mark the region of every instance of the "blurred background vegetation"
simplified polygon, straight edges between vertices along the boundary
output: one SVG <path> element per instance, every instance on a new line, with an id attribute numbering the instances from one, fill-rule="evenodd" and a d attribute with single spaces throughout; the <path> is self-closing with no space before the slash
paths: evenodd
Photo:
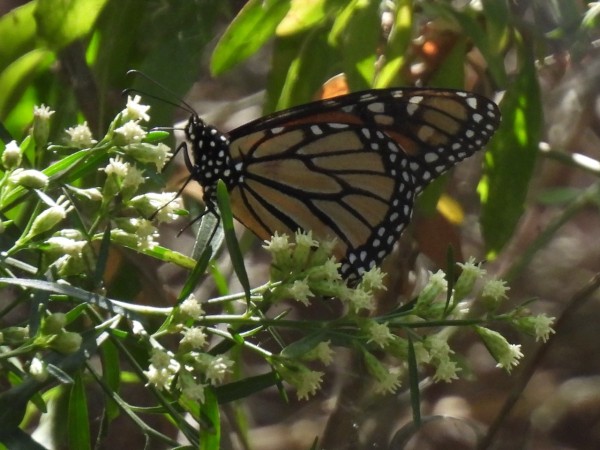
<path id="1" fill-rule="evenodd" d="M 390 284 L 381 308 L 409 297 L 422 270 L 444 266 L 446 249 L 451 243 L 458 254 L 487 260 L 487 271 L 510 281 L 512 298 L 541 298 L 534 307 L 560 318 L 555 338 L 540 357 L 512 376 L 496 371 L 478 343 L 459 342 L 473 365 L 469 378 L 448 385 L 424 387 L 424 409 L 430 416 L 445 414 L 462 420 L 416 434 L 410 448 L 471 448 L 467 430 L 452 438 L 449 428 L 485 431 L 492 423 L 495 431 L 490 448 L 600 448 L 600 354 L 597 350 L 599 312 L 596 275 L 600 269 L 599 206 L 600 142 L 599 3 L 571 0 L 558 1 L 278 0 L 252 1 L 204 0 L 40 0 L 28 2 L 4 1 L 0 6 L 0 139 L 5 143 L 14 138 L 20 141 L 31 126 L 33 106 L 44 103 L 55 109 L 50 140 L 61 142 L 65 128 L 85 120 L 97 137 L 124 104 L 123 89 L 136 88 L 150 95 L 152 125 L 164 127 L 186 118 L 188 113 L 168 102 L 183 98 L 225 130 L 263 114 L 319 98 L 324 82 L 343 72 L 349 91 L 392 86 L 425 86 L 468 89 L 485 95 L 499 102 L 504 122 L 484 154 L 466 162 L 424 194 L 413 226 L 386 264 Z M 351 363 L 340 363 L 327 393 L 305 404 L 283 403 L 274 391 L 256 395 L 240 406 L 225 405 L 224 420 L 224 448 L 309 448 L 314 436 L 322 436 L 328 448 L 394 448 L 403 438 L 394 432 L 410 420 L 410 402 L 402 396 L 375 402 L 360 396 L 360 374 Z M 181 268 L 163 267 L 147 258 L 120 250 L 106 279 L 108 292 L 147 304 L 168 305 L 173 295 L 169 288 L 182 281 Z M 107 440 L 140 449 L 144 437 L 122 416 L 108 427 Z M 199 295 L 238 289 L 225 281 L 231 274 L 223 257 L 213 271 L 217 282 L 203 285 Z M 249 236 L 245 241 L 252 263 L 266 259 Z M 150 420 L 166 434 L 176 435 L 176 428 L 156 415 Z M 168 88 L 172 93 L 142 78 L 126 76 L 129 69 L 138 69 Z M 170 245 L 186 248 L 193 236 L 163 237 Z M 172 187 L 184 176 L 175 163 L 169 168 Z M 28 161 L 50 161 L 54 156 L 29 154 Z M 510 392 L 519 398 L 516 409 L 505 405 Z M 191 206 L 198 195 L 192 187 L 185 192 Z M 90 399 L 90 408 L 101 409 L 100 400 Z M 528 353 L 535 354 L 534 342 L 523 345 Z M 131 394 L 144 401 L 143 388 Z M 38 426 L 33 419 L 28 425 L 30 432 Z M 266 276 L 259 269 L 252 279 Z M 243 412 L 244 431 L 238 430 Z"/>

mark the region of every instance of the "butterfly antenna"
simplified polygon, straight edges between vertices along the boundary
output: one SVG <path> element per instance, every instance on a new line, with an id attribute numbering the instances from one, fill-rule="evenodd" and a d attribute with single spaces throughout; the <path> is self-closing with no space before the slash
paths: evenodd
<path id="1" fill-rule="evenodd" d="M 134 69 L 127 71 L 127 75 L 140 76 L 158 87 L 171 97 L 178 100 L 177 102 L 153 95 L 134 88 L 128 88 L 122 91 L 124 95 L 130 93 L 138 93 L 151 98 L 162 101 L 173 106 L 180 108 L 191 114 L 197 115 L 197 114 L 194 108 L 168 87 L 141 71 Z"/>

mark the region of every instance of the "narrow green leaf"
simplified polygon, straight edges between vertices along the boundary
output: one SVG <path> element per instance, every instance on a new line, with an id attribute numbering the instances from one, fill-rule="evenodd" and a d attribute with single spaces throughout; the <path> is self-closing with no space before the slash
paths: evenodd
<path id="1" fill-rule="evenodd" d="M 216 387 L 215 390 L 219 403 L 222 404 L 245 398 L 255 393 L 270 387 L 278 383 L 277 373 L 273 372 L 260 375 L 248 377 L 240 381 L 230 383 Z"/>
<path id="2" fill-rule="evenodd" d="M 233 222 L 233 217 L 229 200 L 227 188 L 222 180 L 219 180 L 217 187 L 217 201 L 223 225 L 225 236 L 225 240 L 230 256 L 234 270 L 243 288 L 247 299 L 250 300 L 250 285 L 247 273 L 244 264 L 243 256 L 236 237 Z"/>
<path id="3" fill-rule="evenodd" d="M 534 64 L 535 59 L 531 51 L 521 45 L 520 54 L 521 68 L 515 82 L 506 93 L 501 105 L 502 121 L 499 129 L 486 149 L 484 175 L 478 187 L 482 205 L 481 223 L 489 258 L 494 258 L 511 237 L 516 226 L 524 210 L 524 205 L 537 154 L 539 142 L 541 136 L 542 114 L 541 97 Z"/>
<path id="4" fill-rule="evenodd" d="M 217 250 L 220 248 L 224 238 L 219 219 L 215 214 L 205 211 L 197 231 L 194 246 L 192 252 L 192 258 L 198 261 L 205 252 L 208 246 L 212 248 L 210 256 L 211 258 L 215 256 Z"/>
<path id="5" fill-rule="evenodd" d="M 119 365 L 119 354 L 115 345 L 110 340 L 106 340 L 100 347 L 100 355 L 102 363 L 102 377 L 107 387 L 113 392 L 118 393 L 120 385 L 121 375 L 121 371 Z M 114 419 L 119 416 L 120 412 L 118 404 L 111 398 L 107 396 L 106 399 L 106 407 L 107 417 L 109 421 Z"/>
<path id="6" fill-rule="evenodd" d="M 213 252 L 211 246 L 208 246 L 200 256 L 194 267 L 192 271 L 189 275 L 179 295 L 178 304 L 182 301 L 186 299 L 194 290 L 198 284 L 199 280 L 206 272 L 209 263 L 212 257 Z"/>
<path id="7" fill-rule="evenodd" d="M 221 434 L 220 420 L 219 405 L 215 394 L 212 389 L 205 389 L 205 400 L 202 405 L 202 418 L 209 423 L 210 429 L 200 429 L 200 444 L 199 448 L 202 450 L 220 450 L 220 432 Z"/>
<path id="8" fill-rule="evenodd" d="M 87 401 L 85 386 L 81 372 L 77 372 L 74 378 L 75 383 L 72 386 L 69 396 L 67 426 L 69 448 L 73 449 L 84 450 L 92 449 L 91 447 Z"/>
<path id="9" fill-rule="evenodd" d="M 409 336 L 408 343 L 408 355 L 407 360 L 408 364 L 410 397 L 413 417 L 413 422 L 416 427 L 419 427 L 421 423 L 420 396 L 418 369 L 414 347 L 414 345 L 411 338 Z"/>
<path id="10" fill-rule="evenodd" d="M 111 241 L 110 239 L 111 229 L 110 224 L 108 224 L 103 235 L 102 239 L 98 253 L 97 260 L 94 277 L 94 282 L 97 287 L 102 287 L 107 264 L 109 256 L 109 249 Z"/>
<path id="11" fill-rule="evenodd" d="M 325 340 L 326 333 L 323 331 L 317 331 L 319 332 L 312 333 L 298 340 L 293 342 L 289 345 L 284 348 L 281 352 L 281 356 L 294 359 L 298 358 L 304 355 L 308 352 L 315 348 L 317 345 Z"/>
<path id="12" fill-rule="evenodd" d="M 39 35 L 45 39 L 49 47 L 55 50 L 59 50 L 65 46 L 76 40 L 84 37 L 90 33 L 95 22 L 108 0 L 76 0 L 66 1 L 46 0 L 37 0 L 34 14 L 37 23 Z"/>
<path id="13" fill-rule="evenodd" d="M 294 44 L 295 59 L 283 69 L 286 73 L 285 81 L 280 90 L 281 93 L 275 109 L 278 110 L 287 108 L 313 100 L 315 94 L 334 70 L 332 66 L 340 57 L 339 53 L 328 45 L 325 29 L 317 28 L 309 32 L 303 41 L 299 52 Z M 321 55 L 317 60 L 314 55 Z"/>
<path id="14" fill-rule="evenodd" d="M 211 59 L 211 73 L 216 76 L 222 73 L 252 55 L 274 35 L 277 27 L 291 7 L 291 0 L 249 0 L 230 24 L 217 44 Z"/>

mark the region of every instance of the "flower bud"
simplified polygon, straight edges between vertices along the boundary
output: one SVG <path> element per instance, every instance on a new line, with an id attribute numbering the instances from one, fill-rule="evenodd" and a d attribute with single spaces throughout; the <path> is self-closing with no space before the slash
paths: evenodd
<path id="1" fill-rule="evenodd" d="M 57 335 L 61 333 L 63 329 L 66 324 L 66 315 L 62 313 L 53 313 L 44 319 L 41 328 L 42 334 L 53 335 Z"/>
<path id="2" fill-rule="evenodd" d="M 52 341 L 50 345 L 53 349 L 61 353 L 66 354 L 74 353 L 80 349 L 82 341 L 82 337 L 78 333 L 70 332 L 63 332 L 55 337 Z"/>
<path id="3" fill-rule="evenodd" d="M 50 128 L 50 118 L 55 111 L 53 111 L 48 107 L 42 104 L 41 106 L 35 106 L 34 109 L 33 132 L 32 133 L 37 147 L 42 147 L 47 144 Z"/>
<path id="4" fill-rule="evenodd" d="M 6 144 L 5 148 L 2 154 L 2 163 L 6 170 L 12 170 L 20 166 L 22 159 L 22 150 L 14 140 Z"/>
<path id="5" fill-rule="evenodd" d="M 49 179 L 49 177 L 42 172 L 36 170 L 30 169 L 26 170 L 19 168 L 10 174 L 9 180 L 13 183 L 20 186 L 31 189 L 43 189 L 47 187 Z"/>

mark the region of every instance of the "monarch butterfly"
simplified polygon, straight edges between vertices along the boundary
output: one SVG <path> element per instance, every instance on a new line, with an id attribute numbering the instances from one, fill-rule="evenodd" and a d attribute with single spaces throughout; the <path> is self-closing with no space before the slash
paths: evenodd
<path id="1" fill-rule="evenodd" d="M 203 196 L 208 212 L 216 213 L 216 181 L 221 178 L 227 186 L 234 217 L 262 239 L 268 239 L 275 231 L 291 235 L 299 229 L 312 232 L 316 239 L 337 238 L 334 253 L 342 263 L 340 271 L 343 278 L 354 282 L 391 252 L 395 242 L 411 218 L 414 199 L 432 180 L 483 147 L 494 133 L 500 123 L 500 113 L 495 103 L 479 95 L 462 91 L 434 89 L 407 88 L 370 90 L 314 102 L 271 114 L 248 123 L 225 134 L 205 123 L 193 113 L 184 131 L 191 146 L 193 162 L 186 143 L 181 145 L 191 177 L 203 187 Z"/>

